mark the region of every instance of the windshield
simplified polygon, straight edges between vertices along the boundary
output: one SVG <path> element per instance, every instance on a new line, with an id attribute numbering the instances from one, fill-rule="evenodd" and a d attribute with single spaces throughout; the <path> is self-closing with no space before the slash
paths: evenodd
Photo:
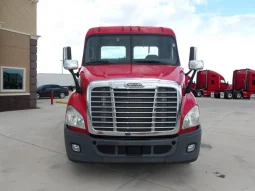
<path id="1" fill-rule="evenodd" d="M 130 63 L 153 63 L 175 65 L 179 65 L 178 54 L 177 48 L 176 41 L 172 36 L 162 35 L 132 35 L 98 35 L 89 37 L 86 41 L 85 50 L 85 57 L 83 61 L 83 65 L 93 64 Z"/>

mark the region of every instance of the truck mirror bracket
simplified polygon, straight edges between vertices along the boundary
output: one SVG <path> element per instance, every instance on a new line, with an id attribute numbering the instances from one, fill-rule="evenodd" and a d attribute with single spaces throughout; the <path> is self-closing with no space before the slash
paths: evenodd
<path id="1" fill-rule="evenodd" d="M 78 93 L 82 93 L 82 89 L 79 84 L 77 79 L 76 76 L 78 77 L 79 74 L 77 73 L 79 72 L 75 73 L 72 71 L 74 70 L 69 70 L 70 74 L 71 73 L 75 83 L 76 88 L 76 92 Z"/>
<path id="2" fill-rule="evenodd" d="M 192 71 L 193 70 L 189 70 L 186 74 L 185 72 L 185 76 L 189 75 Z"/>
<path id="3" fill-rule="evenodd" d="M 197 71 L 197 70 L 190 70 L 187 74 L 187 76 L 190 72 L 191 74 L 191 71 L 193 71 L 191 78 L 189 80 L 187 87 L 185 88 L 184 95 L 191 92 L 191 85 L 193 81 L 195 75 Z"/>

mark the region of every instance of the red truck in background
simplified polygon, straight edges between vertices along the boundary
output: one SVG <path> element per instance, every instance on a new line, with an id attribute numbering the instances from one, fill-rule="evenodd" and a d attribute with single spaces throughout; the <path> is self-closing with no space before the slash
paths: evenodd
<path id="1" fill-rule="evenodd" d="M 76 89 L 69 98 L 66 110 L 64 126 L 64 137 L 67 156 L 70 161 L 77 162 L 98 162 L 137 163 L 148 162 L 159 163 L 182 162 L 195 162 L 199 155 L 202 131 L 199 116 L 199 109 L 197 101 L 191 91 L 191 83 L 185 84 L 185 74 L 181 66 L 175 33 L 172 29 L 163 27 L 117 26 L 97 27 L 89 29 L 86 35 L 82 61 L 78 75 L 72 71 L 78 69 L 78 62 L 72 59 L 71 47 L 63 47 L 63 65 L 72 75 L 76 85 Z M 196 48 L 190 46 L 189 65 L 190 72 L 194 72 L 189 80 L 192 81 L 196 72 L 203 69 L 204 63 L 200 60 L 196 60 Z"/>
<path id="2" fill-rule="evenodd" d="M 233 71 L 232 82 L 232 88 L 224 91 L 216 91 L 214 92 L 214 96 L 218 98 L 233 99 L 231 98 L 237 99 L 246 98 L 250 98 L 251 96 L 255 96 L 255 70 L 250 69 L 246 68 L 247 69 L 238 69 Z"/>
<path id="3" fill-rule="evenodd" d="M 213 95 L 214 91 L 220 91 L 227 90 L 231 88 L 231 87 L 232 86 L 227 83 L 222 75 L 212 70 L 200 70 L 202 71 L 198 71 L 196 75 L 196 81 L 193 86 L 192 91 L 195 97 L 208 96 L 209 96 Z"/>

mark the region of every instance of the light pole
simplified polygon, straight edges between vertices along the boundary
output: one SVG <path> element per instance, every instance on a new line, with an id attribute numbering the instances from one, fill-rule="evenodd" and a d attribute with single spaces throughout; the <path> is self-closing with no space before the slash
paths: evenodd
<path id="1" fill-rule="evenodd" d="M 61 65 L 62 73 L 63 75 L 63 60 L 59 60 L 61 61 Z"/>

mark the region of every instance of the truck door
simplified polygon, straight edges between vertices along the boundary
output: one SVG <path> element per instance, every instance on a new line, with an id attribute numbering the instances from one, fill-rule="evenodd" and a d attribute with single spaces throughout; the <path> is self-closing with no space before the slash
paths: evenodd
<path id="1" fill-rule="evenodd" d="M 224 78 L 220 77 L 220 83 L 219 90 L 223 90 L 227 89 L 228 84 L 226 82 Z"/>
<path id="2" fill-rule="evenodd" d="M 255 71 L 250 71 L 249 80 L 249 84 L 248 91 L 251 92 L 255 92 Z"/>
<path id="3" fill-rule="evenodd" d="M 208 76 L 208 90 L 211 91 L 217 90 L 217 88 L 219 85 L 219 80 L 215 74 L 211 73 L 209 73 Z"/>

